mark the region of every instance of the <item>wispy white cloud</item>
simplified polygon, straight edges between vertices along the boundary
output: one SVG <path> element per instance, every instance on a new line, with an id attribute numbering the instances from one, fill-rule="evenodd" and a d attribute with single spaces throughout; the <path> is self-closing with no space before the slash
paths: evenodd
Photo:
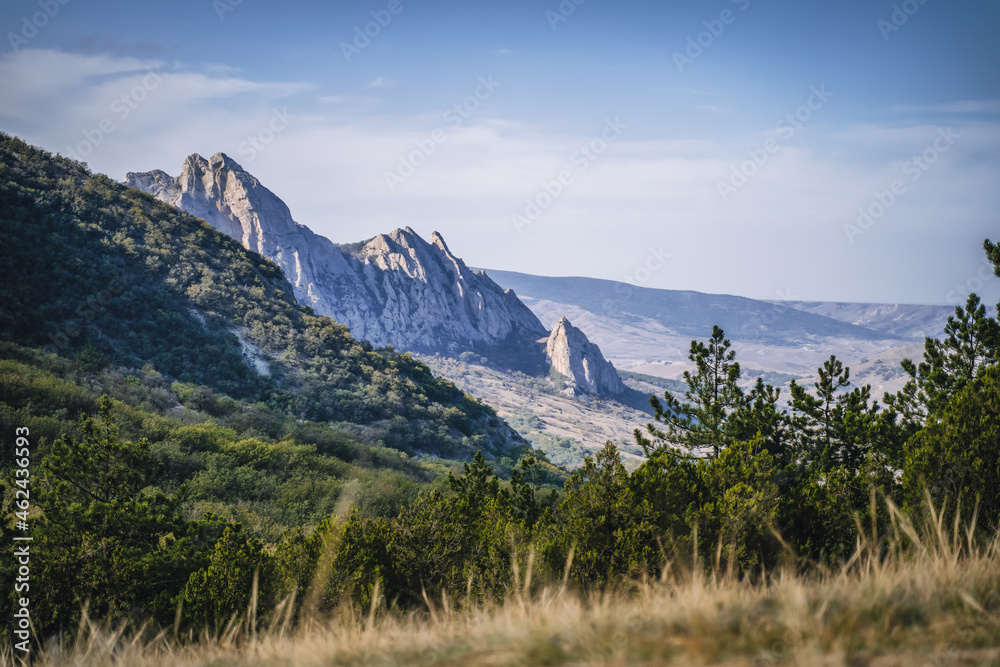
<path id="1" fill-rule="evenodd" d="M 373 89 L 387 87 L 395 84 L 397 82 L 389 80 L 383 76 L 379 76 L 365 86 L 366 89 Z"/>
<path id="2" fill-rule="evenodd" d="M 316 99 L 320 106 L 318 113 L 325 114 L 335 112 L 342 117 L 348 117 L 352 118 L 368 114 L 376 113 L 383 105 L 383 99 L 372 95 L 363 95 L 355 93 L 341 93 L 343 94 L 326 95 L 320 96 Z"/>
<path id="3" fill-rule="evenodd" d="M 0 56 L 0 88 L 9 93 L 0 98 L 0 118 L 29 122 L 52 129 L 83 126 L 107 116 L 115 102 L 142 85 L 152 73 L 156 78 L 156 94 L 143 95 L 144 108 L 170 109 L 172 114 L 191 104 L 228 100 L 248 95 L 264 102 L 271 102 L 311 88 L 311 84 L 291 82 L 261 82 L 229 75 L 219 75 L 156 59 L 100 54 L 77 54 L 52 50 L 25 50 Z M 157 102 L 145 104 L 146 97 Z"/>

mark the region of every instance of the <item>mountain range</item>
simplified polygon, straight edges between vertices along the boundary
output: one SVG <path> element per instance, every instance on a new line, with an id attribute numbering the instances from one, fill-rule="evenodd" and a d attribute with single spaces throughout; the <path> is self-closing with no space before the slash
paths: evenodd
<path id="1" fill-rule="evenodd" d="M 944 306 L 917 306 L 869 304 L 839 304 L 824 302 L 763 301 L 737 296 L 644 287 L 615 281 L 581 277 L 548 277 L 491 269 L 489 274 L 501 284 L 532 300 L 542 299 L 553 303 L 573 305 L 596 315 L 611 317 L 623 322 L 654 321 L 665 329 L 682 336 L 705 337 L 714 324 L 722 327 L 733 339 L 782 344 L 807 341 L 817 337 L 848 337 L 860 340 L 881 341 L 923 338 L 922 328 L 930 328 L 935 321 L 937 328 L 925 335 L 935 335 L 952 309 Z"/>
<path id="2" fill-rule="evenodd" d="M 127 174 L 124 182 L 207 221 L 211 226 L 279 265 L 292 284 L 298 302 L 347 326 L 355 337 L 379 347 L 390 345 L 399 350 L 455 356 L 472 351 L 501 366 L 543 376 L 553 364 L 568 376 L 572 387 L 583 392 L 605 395 L 623 394 L 624 387 L 615 370 L 578 329 L 569 337 L 562 328 L 550 333 L 512 290 L 499 287 L 484 271 L 471 269 L 450 251 L 441 235 L 433 232 L 428 243 L 407 226 L 360 242 L 336 244 L 295 221 L 285 203 L 229 157 L 219 152 L 208 159 L 196 154 L 187 157 L 177 178 L 158 170 Z"/>

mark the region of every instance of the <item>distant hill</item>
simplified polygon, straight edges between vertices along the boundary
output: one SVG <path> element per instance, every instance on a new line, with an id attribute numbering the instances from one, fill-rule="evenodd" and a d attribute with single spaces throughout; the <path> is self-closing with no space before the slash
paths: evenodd
<path id="1" fill-rule="evenodd" d="M 875 304 L 832 302 L 781 301 L 770 302 L 845 322 L 895 336 L 921 341 L 926 337 L 937 337 L 943 334 L 943 329 L 948 317 L 954 315 L 955 306 L 895 304 Z"/>
<path id="2" fill-rule="evenodd" d="M 687 357 L 691 339 L 706 339 L 715 324 L 721 326 L 732 341 L 747 380 L 759 375 L 778 386 L 786 386 L 792 378 L 811 385 L 818 366 L 832 354 L 851 366 L 856 384 L 871 384 L 876 396 L 900 389 L 906 378 L 898 362 L 905 357 L 921 359 L 923 338 L 940 336 L 953 306 L 785 301 L 764 301 L 734 296 L 641 287 L 615 281 L 576 277 L 547 277 L 490 269 L 485 272 L 503 287 L 513 289 L 548 327 L 562 315 L 570 317 L 603 351 L 626 378 L 635 373 L 677 381 L 690 364 Z"/>
<path id="3" fill-rule="evenodd" d="M 641 287 L 615 281 L 580 277 L 545 277 L 487 268 L 486 273 L 503 287 L 512 289 L 520 296 L 576 306 L 593 314 L 613 318 L 629 324 L 651 319 L 672 333 L 684 336 L 703 337 L 710 333 L 713 325 L 719 325 L 733 338 L 780 344 L 807 341 L 814 337 L 847 337 L 869 341 L 899 339 L 900 335 L 850 323 L 842 320 L 779 303 L 761 301 L 743 297 Z"/>

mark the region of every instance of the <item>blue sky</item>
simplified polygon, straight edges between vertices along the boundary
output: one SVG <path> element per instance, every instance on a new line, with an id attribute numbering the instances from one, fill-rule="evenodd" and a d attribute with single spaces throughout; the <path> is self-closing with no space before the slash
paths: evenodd
<path id="1" fill-rule="evenodd" d="M 206 0 L 160 3 L 8 0 L 0 8 L 0 129 L 57 152 L 78 156 L 114 178 L 157 167 L 175 175 L 187 154 L 226 152 L 287 202 L 297 220 L 338 242 L 357 241 L 407 224 L 426 237 L 436 229 L 468 264 L 547 275 L 586 275 L 650 286 L 779 298 L 926 303 L 953 303 L 973 289 L 995 302 L 1000 284 L 984 270 L 980 246 L 984 237 L 1000 238 L 1000 5 L 970 0 L 847 1 L 843 2 L 732 0 L 709 2 L 376 0 L 327 3 Z"/>

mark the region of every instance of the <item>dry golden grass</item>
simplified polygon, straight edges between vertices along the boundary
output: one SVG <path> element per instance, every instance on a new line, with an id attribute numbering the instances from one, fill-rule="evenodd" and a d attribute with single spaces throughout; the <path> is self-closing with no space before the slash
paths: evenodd
<path id="1" fill-rule="evenodd" d="M 892 509 L 895 517 L 894 534 L 879 542 L 874 535 L 860 542 L 854 557 L 839 570 L 808 574 L 776 573 L 757 585 L 726 576 L 666 575 L 658 582 L 637 582 L 630 590 L 584 599 L 556 583 L 528 596 L 529 582 L 517 582 L 518 591 L 501 604 L 458 609 L 445 598 L 428 598 L 425 612 L 403 616 L 379 608 L 360 614 L 346 608 L 330 618 L 305 622 L 293 630 L 277 614 L 271 625 L 248 633 L 248 622 L 235 623 L 218 635 L 191 642 L 143 633 L 128 635 L 86 622 L 77 637 L 33 652 L 34 664 L 54 667 L 66 665 L 134 666 L 323 665 L 828 665 L 1000 665 L 1000 535 L 984 544 L 971 531 L 933 518 L 920 531 Z M 2 664 L 16 664 L 9 651 L 3 655 Z"/>

